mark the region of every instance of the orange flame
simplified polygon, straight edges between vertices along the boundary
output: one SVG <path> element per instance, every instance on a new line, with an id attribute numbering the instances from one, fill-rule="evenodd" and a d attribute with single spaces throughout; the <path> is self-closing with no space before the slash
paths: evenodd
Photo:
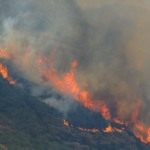
<path id="1" fill-rule="evenodd" d="M 147 142 L 150 143 L 150 127 L 148 130 Z"/>
<path id="2" fill-rule="evenodd" d="M 123 125 L 124 123 L 124 122 L 119 120 L 118 118 L 114 118 L 113 121 L 118 124 Z"/>
<path id="3" fill-rule="evenodd" d="M 96 100 L 92 100 L 90 95 L 88 92 L 88 91 L 80 89 L 75 78 L 75 76 L 76 68 L 78 64 L 77 60 L 74 60 L 71 65 L 71 68 L 69 72 L 62 74 L 64 75 L 60 78 L 57 74 L 57 70 L 53 67 L 53 62 L 50 63 L 50 69 L 48 70 L 42 70 L 39 66 L 39 68 L 41 75 L 42 76 L 49 81 L 51 81 L 52 85 L 60 92 L 64 94 L 70 95 L 71 96 L 76 100 L 82 104 L 84 106 L 92 110 L 99 112 L 101 112 L 102 116 L 107 120 L 111 118 L 110 111 L 109 113 L 109 109 L 107 106 L 104 101 Z M 39 64 L 42 64 L 44 60 L 40 59 L 39 60 Z"/>
<path id="4" fill-rule="evenodd" d="M 99 129 L 95 129 L 94 127 L 94 129 L 90 129 L 78 127 L 78 129 L 82 131 L 93 132 L 94 133 L 99 132 Z M 66 120 L 63 121 L 64 126 L 69 126 L 69 122 Z M 71 124 L 70 126 L 72 126 Z"/>
<path id="5" fill-rule="evenodd" d="M 138 123 L 134 124 L 133 132 L 137 138 L 141 139 L 139 140 L 142 141 L 144 143 L 150 143 L 150 128 L 146 127 L 141 123 Z"/>
<path id="6" fill-rule="evenodd" d="M 119 128 L 121 129 L 117 128 L 114 127 L 114 129 L 109 123 L 108 125 L 103 131 L 107 133 L 114 132 L 119 132 L 119 133 L 123 132 L 124 128 Z"/>
<path id="7" fill-rule="evenodd" d="M 8 75 L 8 71 L 7 67 L 3 66 L 3 64 L 0 64 L 0 74 L 1 74 L 3 78 L 8 80 L 10 84 L 15 84 L 15 81 L 12 79 L 13 78 Z"/>
<path id="8" fill-rule="evenodd" d="M 114 132 L 115 131 L 120 133 L 123 132 L 124 128 L 118 129 L 119 128 L 114 128 Z"/>
<path id="9" fill-rule="evenodd" d="M 113 129 L 111 125 L 109 123 L 108 127 L 107 127 L 102 131 L 109 133 L 109 132 L 113 132 Z"/>
<path id="10" fill-rule="evenodd" d="M 111 116 L 109 108 L 105 102 L 101 100 L 93 100 L 91 97 L 90 93 L 86 90 L 81 89 L 79 86 L 75 77 L 76 72 L 77 72 L 76 68 L 78 65 L 78 61 L 76 60 L 73 61 L 71 65 L 70 69 L 67 73 L 63 73 L 61 77 L 58 75 L 58 71 L 54 68 L 54 61 L 53 63 L 54 55 L 54 50 L 53 52 L 50 58 L 51 58 L 51 61 L 48 68 L 44 70 L 43 67 L 39 67 L 39 69 L 41 76 L 45 78 L 46 80 L 50 81 L 53 86 L 56 89 L 61 93 L 63 94 L 70 95 L 74 99 L 80 103 L 85 107 L 97 112 L 100 112 L 105 119 L 107 120 L 111 120 L 118 124 L 127 126 L 132 123 L 134 131 L 133 129 L 133 131 L 136 137 L 138 137 L 142 142 L 146 143 L 150 142 L 150 127 L 149 129 L 145 128 L 143 130 L 139 128 L 137 122 L 139 114 L 139 111 L 142 104 L 142 101 L 140 100 L 139 99 L 135 107 L 135 108 L 130 115 L 130 121 L 128 122 L 126 121 L 124 122 L 117 118 L 114 118 Z M 125 129 L 123 128 L 114 128 L 109 124 L 107 128 L 102 131 L 107 132 L 115 132 L 113 131 L 120 132 L 121 132 Z M 49 64 L 47 62 L 48 59 L 44 58 L 45 59 L 41 58 L 39 60 L 39 65 Z M 90 131 L 89 129 L 81 128 L 79 129 L 81 130 Z M 97 129 L 92 130 L 95 131 L 97 131 Z"/>
<path id="11" fill-rule="evenodd" d="M 48 59 L 46 58 L 41 58 L 41 57 L 37 60 L 38 62 L 39 71 L 42 77 L 51 82 L 51 83 L 60 93 L 69 95 L 71 96 L 85 107 L 97 112 L 100 112 L 105 119 L 108 120 L 113 120 L 115 123 L 128 126 L 130 124 L 134 125 L 133 126 L 133 131 L 136 137 L 140 139 L 142 142 L 146 143 L 150 143 L 150 127 L 146 127 L 141 123 L 138 122 L 139 111 L 142 104 L 142 100 L 138 100 L 136 105 L 133 111 L 130 115 L 130 121 L 128 122 L 124 122 L 120 120 L 118 119 L 120 118 L 114 118 L 111 116 L 109 108 L 105 102 L 101 100 L 96 100 L 92 99 L 90 93 L 86 90 L 80 88 L 75 77 L 75 75 L 77 71 L 76 69 L 78 65 L 78 61 L 74 60 L 71 65 L 70 70 L 66 73 L 62 73 L 64 74 L 60 77 L 58 74 L 58 70 L 54 68 L 54 59 L 55 51 L 52 51 L 52 53 L 50 57 L 51 63 L 50 61 L 48 71 L 44 66 L 44 70 L 42 65 L 48 64 L 47 63 Z M 0 64 L 0 74 L 1 74 L 3 78 L 8 80 L 10 84 L 15 84 L 15 81 L 8 75 L 8 71 L 7 67 L 3 66 L 3 64 Z M 9 52 L 4 48 L 0 48 L 0 58 L 3 59 L 11 59 L 14 53 L 15 52 Z M 114 128 L 113 129 L 111 125 L 107 125 L 109 126 L 103 131 L 106 132 L 114 132 L 112 131 L 122 132 L 124 128 L 120 129 Z M 80 128 L 80 130 L 83 130 L 92 132 L 96 132 L 99 130 L 97 129 L 92 129 Z M 64 125 L 69 126 L 69 124 L 65 119 L 64 121 Z M 29 52 L 30 50 L 29 48 L 25 48 L 25 53 Z"/>
<path id="12" fill-rule="evenodd" d="M 63 122 L 65 126 L 69 126 L 69 124 L 67 120 L 64 120 Z"/>

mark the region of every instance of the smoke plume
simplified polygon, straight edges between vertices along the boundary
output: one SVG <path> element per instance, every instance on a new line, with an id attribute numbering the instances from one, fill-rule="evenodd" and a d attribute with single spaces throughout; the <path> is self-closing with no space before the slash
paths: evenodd
<path id="1" fill-rule="evenodd" d="M 132 115 L 147 125 L 150 125 L 150 112 L 149 108 L 150 100 L 150 82 L 149 78 L 150 74 L 149 66 L 150 62 L 150 41 L 149 43 L 150 35 L 149 27 L 150 25 L 150 4 L 148 0 L 138 1 L 133 0 L 124 2 L 125 1 L 111 0 L 113 1 L 95 0 L 92 1 L 88 0 L 61 0 L 53 1 L 55 0 L 29 0 L 25 1 L 13 0 L 0 0 L 0 43 L 1 47 L 6 49 L 6 52 L 10 54 L 11 59 L 10 60 L 15 68 L 17 73 L 23 78 L 47 89 L 51 88 L 57 91 L 51 82 L 42 77 L 39 72 L 39 62 L 40 64 L 40 69 L 47 70 L 53 60 L 53 64 L 57 71 L 61 79 L 64 72 L 69 72 L 71 63 L 75 60 L 79 61 L 75 76 L 80 88 L 89 91 L 89 92 L 93 99 L 105 101 L 108 105 L 113 116 L 126 121 L 132 118 Z M 63 112 L 67 110 L 72 104 L 72 100 L 66 100 L 66 102 L 58 101 L 55 97 L 44 100 L 49 104 Z M 35 95 L 39 95 L 41 89 L 37 90 L 33 90 Z M 140 111 L 138 115 L 136 111 L 140 106 Z"/>

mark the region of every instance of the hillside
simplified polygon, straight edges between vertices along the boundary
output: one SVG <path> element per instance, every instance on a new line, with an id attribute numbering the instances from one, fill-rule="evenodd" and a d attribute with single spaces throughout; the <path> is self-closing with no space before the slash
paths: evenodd
<path id="1" fill-rule="evenodd" d="M 54 109 L 41 102 L 29 95 L 25 91 L 21 89 L 16 86 L 10 85 L 6 80 L 0 79 L 1 84 L 0 85 L 0 145 L 0 149 L 3 150 L 7 149 L 10 150 L 72 150 L 76 149 L 81 150 L 100 150 L 98 149 L 105 150 L 149 150 L 148 146 L 143 144 L 138 140 L 134 136 L 131 132 L 125 131 L 122 133 L 107 133 L 101 132 L 94 133 L 85 131 L 81 131 L 75 127 L 67 127 L 63 125 L 63 119 L 64 119 L 63 115 L 58 112 Z M 80 115 L 74 114 L 78 117 Z M 84 112 L 85 111 L 83 107 Z M 72 115 L 72 113 L 69 114 Z"/>

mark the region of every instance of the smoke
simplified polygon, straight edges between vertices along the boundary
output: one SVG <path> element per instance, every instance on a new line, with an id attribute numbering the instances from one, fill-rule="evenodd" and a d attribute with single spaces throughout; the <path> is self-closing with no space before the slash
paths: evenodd
<path id="1" fill-rule="evenodd" d="M 60 78 L 62 74 L 61 71 L 67 72 L 70 68 L 70 64 L 74 59 L 78 60 L 79 65 L 77 69 L 76 77 L 81 88 L 88 90 L 94 99 L 102 99 L 109 105 L 114 116 L 118 116 L 124 120 L 128 120 L 130 115 L 136 110 L 136 104 L 142 100 L 142 104 L 139 117 L 138 119 L 150 125 L 149 119 L 150 115 L 149 107 L 150 99 L 150 83 L 149 79 L 150 73 L 149 69 L 150 59 L 150 41 L 149 43 L 150 35 L 149 29 L 150 23 L 149 15 L 150 13 L 150 4 L 148 0 L 138 1 L 134 0 L 125 2 L 116 0 L 109 1 L 99 0 L 87 1 L 81 0 L 42 0 L 26 0 L 28 1 L 10 0 L 0 1 L 0 8 L 1 13 L 0 18 L 2 21 L 0 24 L 0 43 L 1 47 L 5 47 L 12 56 L 11 60 L 17 71 L 17 72 L 21 77 L 47 89 L 53 88 L 52 84 L 41 77 L 39 73 L 39 67 L 37 63 L 39 56 L 48 57 L 48 59 L 49 64 L 42 66 L 45 70 L 51 62 L 50 54 L 55 50 L 54 65 L 60 75 Z M 70 105 L 74 105 L 69 100 L 63 101 L 58 100 L 54 97 L 44 100 L 50 105 L 64 112 L 69 109 Z M 34 87 L 33 91 L 34 95 L 41 95 L 43 90 Z"/>
<path id="2" fill-rule="evenodd" d="M 77 104 L 74 103 L 74 100 L 68 97 L 63 98 L 65 99 L 60 99 L 60 100 L 57 98 L 53 96 L 53 97 L 45 99 L 44 102 L 49 105 L 53 107 L 58 110 L 65 115 L 67 115 L 67 114 L 70 110 L 74 110 L 76 108 Z"/>
<path id="3" fill-rule="evenodd" d="M 149 125 L 149 120 L 148 120 L 150 113 L 148 110 L 149 106 L 149 67 L 150 61 L 149 56 L 149 25 L 150 21 L 149 16 L 150 11 L 149 2 L 145 1 L 141 2 L 136 1 L 124 2 L 116 1 L 110 2 L 98 1 L 92 2 L 92 7 L 90 4 L 80 1 L 79 4 L 83 10 L 84 15 L 87 22 L 91 27 L 88 31 L 88 41 L 86 44 L 85 51 L 80 52 L 80 62 L 79 62 L 82 72 L 79 76 L 79 82 L 83 88 L 89 89 L 95 98 L 100 99 L 105 99 L 106 103 L 108 101 L 111 109 L 112 107 L 112 112 L 124 120 L 129 119 L 130 114 L 136 110 L 136 106 L 140 98 L 143 101 L 140 119 L 146 121 Z M 117 106 L 117 113 L 115 111 Z M 87 80 L 84 83 L 83 80 Z"/>

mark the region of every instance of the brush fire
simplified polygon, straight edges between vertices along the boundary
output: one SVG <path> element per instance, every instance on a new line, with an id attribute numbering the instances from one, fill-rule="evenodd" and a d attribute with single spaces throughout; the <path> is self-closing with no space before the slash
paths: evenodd
<path id="1" fill-rule="evenodd" d="M 17 86 L 17 81 L 23 81 L 15 79 L 11 73 L 11 69 L 16 69 L 17 76 L 26 81 L 31 82 L 34 86 L 28 87 L 34 95 L 45 98 L 42 94 L 53 92 L 62 95 L 64 101 L 58 100 L 56 96 L 48 98 L 49 102 L 48 104 L 64 114 L 63 125 L 67 128 L 76 127 L 72 123 L 67 120 L 67 113 L 73 109 L 75 104 L 77 103 L 91 111 L 100 114 L 107 123 L 106 127 L 102 129 L 96 128 L 89 128 L 78 126 L 78 130 L 96 133 L 103 132 L 107 133 L 116 132 L 122 133 L 128 128 L 142 143 L 150 144 L 150 113 L 149 109 L 150 101 L 150 83 L 149 79 L 150 75 L 149 67 L 150 61 L 150 41 L 149 29 L 150 21 L 149 16 L 150 12 L 147 4 L 134 1 L 130 2 L 132 3 L 114 0 L 111 2 L 113 3 L 97 1 L 96 5 L 89 6 L 84 2 L 69 1 L 63 0 L 57 3 L 53 0 L 44 0 L 45 3 L 34 0 L 28 1 L 24 3 L 14 0 L 14 5 L 8 7 L 14 11 L 6 12 L 6 7 L 0 17 L 2 21 L 0 25 L 0 74 L 2 78 L 6 80 L 12 85 Z M 42 88 L 41 92 L 38 87 Z M 7 64 L 11 63 L 11 67 Z M 37 86 L 36 91 L 35 86 Z"/>
<path id="2" fill-rule="evenodd" d="M 131 120 L 127 122 L 126 121 L 124 122 L 116 118 L 113 118 L 113 116 L 111 116 L 111 113 L 108 106 L 107 105 L 103 100 L 93 100 L 90 95 L 89 92 L 81 89 L 80 88 L 75 78 L 76 68 L 78 64 L 76 59 L 75 61 L 72 62 L 69 72 L 63 74 L 62 78 L 59 77 L 57 73 L 57 71 L 54 67 L 52 62 L 49 69 L 43 72 L 41 75 L 45 77 L 48 81 L 50 80 L 54 87 L 58 90 L 63 94 L 66 94 L 71 95 L 71 96 L 85 107 L 86 107 L 92 110 L 93 111 L 100 112 L 105 119 L 107 120 L 111 120 L 118 124 L 131 125 L 132 125 L 132 129 L 134 133 L 141 141 L 145 143 L 149 143 L 150 135 L 150 127 L 146 127 L 137 120 L 139 114 L 141 103 L 142 103 L 141 100 L 138 100 L 136 105 L 132 113 L 131 114 Z M 111 132 L 115 131 L 118 132 L 122 132 L 123 130 L 124 129 L 111 128 L 113 127 L 109 124 L 107 128 L 102 131 L 107 132 Z M 97 132 L 100 130 L 96 129 L 84 129 L 79 127 L 80 130 L 95 132 L 96 131 Z M 68 127 L 69 123 L 65 121 L 64 121 L 64 125 L 67 125 Z"/>
<path id="3" fill-rule="evenodd" d="M 50 82 L 52 87 L 53 87 L 60 93 L 64 95 L 68 95 L 85 107 L 93 111 L 101 113 L 101 114 L 105 120 L 111 121 L 117 124 L 129 127 L 130 129 L 141 142 L 146 143 L 150 143 L 150 127 L 149 127 L 143 124 L 145 123 L 139 121 L 138 118 L 142 104 L 142 100 L 138 99 L 136 105 L 135 103 L 135 107 L 131 113 L 128 121 L 119 119 L 119 115 L 117 118 L 112 115 L 109 107 L 109 103 L 105 103 L 105 101 L 103 100 L 97 100 L 93 99 L 89 92 L 86 90 L 81 89 L 78 84 L 76 79 L 77 69 L 78 65 L 79 65 L 77 60 L 73 61 L 70 66 L 70 70 L 67 72 L 63 72 L 61 77 L 59 74 L 57 70 L 54 66 L 54 61 L 55 53 L 53 50 L 52 52 L 49 56 L 49 60 L 47 56 L 43 57 L 42 55 L 37 57 L 36 63 L 38 66 L 38 70 L 41 77 L 45 80 Z M 1 62 L 0 67 L 0 74 L 1 74 L 3 78 L 8 80 L 10 84 L 16 84 L 14 80 L 13 80 L 11 76 L 9 76 L 7 67 L 5 67 Z M 120 133 L 124 131 L 124 127 L 119 128 L 115 127 L 114 126 L 113 128 L 111 124 L 107 124 L 109 125 L 101 131 L 104 132 L 109 133 L 114 132 L 118 132 Z M 8 53 L 5 49 L 1 48 L 0 51 L 0 58 L 3 59 L 10 59 L 14 56 L 13 55 Z M 100 132 L 100 130 L 95 128 L 91 129 L 84 128 L 78 127 L 79 130 L 90 132 Z M 70 125 L 68 121 L 64 120 L 63 122 L 64 126 L 71 127 L 74 125 Z"/>

